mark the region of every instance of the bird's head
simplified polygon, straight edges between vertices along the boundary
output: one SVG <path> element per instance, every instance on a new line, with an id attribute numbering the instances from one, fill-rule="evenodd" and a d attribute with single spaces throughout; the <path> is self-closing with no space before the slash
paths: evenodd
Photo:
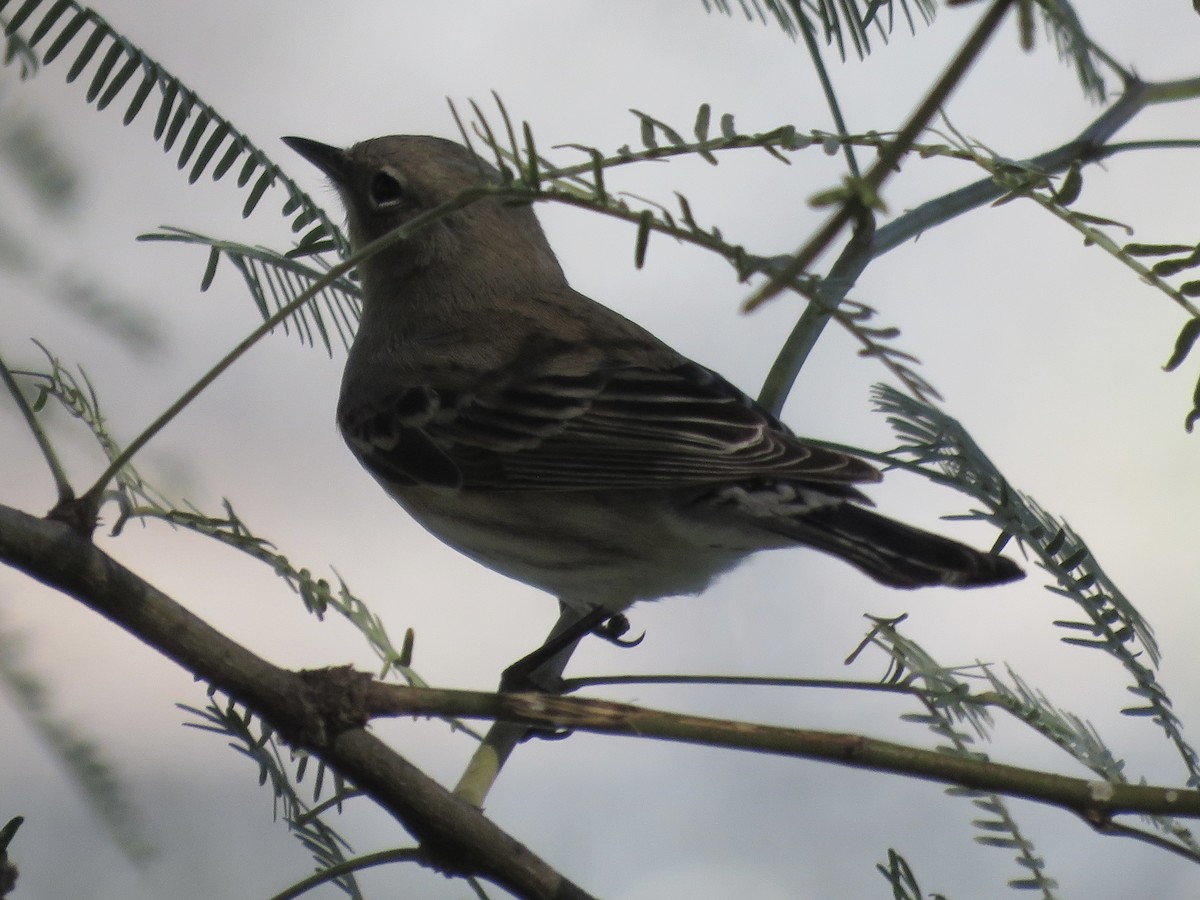
<path id="1" fill-rule="evenodd" d="M 395 294 L 410 277 L 470 279 L 476 291 L 486 281 L 545 280 L 551 284 L 564 283 L 560 268 L 529 205 L 508 203 L 493 197 L 471 195 L 480 188 L 501 183 L 498 171 L 459 143 L 431 136 L 395 135 L 367 140 L 344 149 L 299 137 L 283 137 L 284 142 L 328 176 L 338 191 L 347 214 L 351 243 L 355 250 L 447 203 L 471 200 L 360 264 L 368 306 L 378 297 Z"/>

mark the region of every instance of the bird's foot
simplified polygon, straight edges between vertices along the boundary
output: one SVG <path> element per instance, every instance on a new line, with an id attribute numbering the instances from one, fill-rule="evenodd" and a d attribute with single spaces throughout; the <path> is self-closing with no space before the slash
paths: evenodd
<path id="1" fill-rule="evenodd" d="M 619 647 L 626 648 L 636 647 L 645 639 L 645 631 L 636 638 L 627 640 L 623 636 L 628 632 L 630 625 L 628 618 L 623 613 L 617 613 L 602 621 L 591 629 L 591 633 Z"/>

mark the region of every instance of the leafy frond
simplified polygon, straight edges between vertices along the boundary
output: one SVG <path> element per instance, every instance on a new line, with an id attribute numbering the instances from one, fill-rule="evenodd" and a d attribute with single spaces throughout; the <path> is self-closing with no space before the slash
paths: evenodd
<path id="1" fill-rule="evenodd" d="M 868 637 L 871 643 L 887 652 L 891 659 L 894 680 L 922 684 L 923 690 L 919 695 L 925 712 L 900 716 L 903 720 L 924 725 L 942 742 L 937 749 L 944 753 L 987 761 L 989 755 L 975 748 L 975 738 L 988 739 L 993 721 L 985 709 L 970 697 L 969 686 L 961 677 L 961 671 L 944 667 L 922 648 L 897 630 L 893 621 L 876 620 Z M 979 844 L 1015 851 L 1015 860 L 1024 875 L 1007 882 L 1013 889 L 1039 890 L 1045 900 L 1053 900 L 1058 883 L 1046 873 L 1044 860 L 1036 854 L 1033 843 L 1024 836 L 1001 795 L 953 786 L 947 790 L 948 795 L 967 797 L 982 815 L 972 820 L 972 825 L 982 833 L 974 838 Z M 965 733 L 958 725 L 963 722 L 970 724 L 975 735 Z"/>
<path id="2" fill-rule="evenodd" d="M 850 44 L 860 59 L 871 53 L 869 34 L 872 25 L 885 43 L 901 17 L 914 34 L 918 17 L 925 25 L 932 22 L 937 10 L 936 0 L 813 0 L 809 3 L 798 0 L 737 0 L 736 5 L 749 21 L 757 19 L 764 24 L 772 23 L 795 41 L 804 31 L 814 37 L 820 36 L 828 45 L 836 45 L 842 59 L 846 59 L 846 43 Z M 706 11 L 732 15 L 735 5 L 731 0 L 701 0 Z"/>
<path id="3" fill-rule="evenodd" d="M 213 539 L 240 551 L 269 566 L 301 598 L 306 610 L 320 618 L 331 607 L 360 630 L 382 662 L 381 676 L 397 670 L 412 683 L 421 683 L 409 667 L 411 656 L 410 640 L 405 642 L 406 649 L 396 650 L 381 619 L 374 615 L 364 601 L 355 595 L 341 578 L 336 592 L 326 579 L 317 577 L 307 568 L 296 568 L 266 540 L 255 535 L 234 511 L 229 501 L 224 501 L 225 516 L 207 516 L 197 510 L 144 508 L 130 511 L 131 517 L 160 519 L 174 526 L 186 529 Z"/>
<path id="4" fill-rule="evenodd" d="M 1099 50 L 1086 33 L 1072 5 L 1066 0 L 1037 0 L 1037 6 L 1041 11 L 1046 32 L 1053 42 L 1061 60 L 1071 63 L 1075 69 L 1085 96 L 1098 102 L 1106 98 L 1106 86 L 1097 66 Z M 1112 60 L 1105 59 L 1111 66 Z"/>
<path id="5" fill-rule="evenodd" d="M 210 691 L 210 702 L 204 710 L 179 703 L 178 707 L 198 719 L 184 724 L 228 738 L 232 747 L 258 765 L 260 786 L 269 782 L 275 801 L 275 815 L 282 815 L 295 837 L 309 850 L 321 871 L 337 866 L 345 871 L 332 881 L 353 900 L 361 900 L 362 896 L 344 852 L 351 847 L 323 818 L 322 812 L 334 807 L 340 808 L 342 800 L 358 795 L 333 772 L 334 803 L 327 802 L 318 808 L 311 807 L 300 798 L 298 787 L 305 777 L 309 756 L 303 753 L 286 751 L 278 742 L 272 729 L 247 710 L 242 710 L 231 700 L 219 703 Z M 319 759 L 315 781 L 312 789 L 314 800 L 319 800 L 324 790 L 326 767 Z M 294 775 L 285 759 L 290 756 L 295 762 Z"/>
<path id="6" fill-rule="evenodd" d="M 42 344 L 35 342 L 48 359 L 49 372 L 13 370 L 13 374 L 27 379 L 36 395 L 33 404 L 34 411 L 40 411 L 51 397 L 55 399 L 66 412 L 83 423 L 89 429 L 110 463 L 121 455 L 121 447 L 107 429 L 106 420 L 100 409 L 98 397 L 85 372 L 80 367 L 78 377 L 70 371 Z M 155 509 L 165 510 L 171 505 L 164 495 L 146 481 L 131 464 L 126 464 L 116 473 L 117 497 L 123 508 L 132 508 L 139 501 Z"/>
<path id="7" fill-rule="evenodd" d="M 1102 650 L 1119 661 L 1134 680 L 1127 690 L 1138 698 L 1138 704 L 1121 710 L 1125 715 L 1149 717 L 1160 727 L 1174 745 L 1189 774 L 1188 786 L 1200 785 L 1200 757 L 1182 735 L 1182 726 L 1153 670 L 1159 663 L 1159 652 L 1152 629 L 1104 571 L 1080 537 L 1065 522 L 1046 512 L 1033 500 L 1012 488 L 958 421 L 935 408 L 881 385 L 874 389 L 875 406 L 886 415 L 901 444 L 885 457 L 895 466 L 920 473 L 929 479 L 955 487 L 979 501 L 984 507 L 968 517 L 993 522 L 1002 532 L 1001 543 L 1014 536 L 1037 555 L 1040 566 L 1058 582 L 1047 589 L 1074 602 L 1082 614 L 1079 620 L 1057 620 L 1054 624 L 1067 632 L 1062 641 L 1073 646 Z"/>
<path id="8" fill-rule="evenodd" d="M 1008 681 L 998 676 L 990 666 L 980 667 L 991 686 L 992 695 L 988 700 L 1001 706 L 1011 714 L 1067 752 L 1076 760 L 1106 780 L 1116 783 L 1125 782 L 1125 761 L 1116 758 L 1092 725 L 1074 714 L 1054 706 L 1042 693 L 1031 688 L 1011 667 L 1007 668 Z"/>
<path id="9" fill-rule="evenodd" d="M 1056 707 L 1039 691 L 1033 689 L 1008 666 L 1008 681 L 1001 678 L 988 666 L 982 669 L 991 686 L 991 696 L 977 695 L 977 699 L 985 699 L 990 703 L 998 705 L 1061 748 L 1079 762 L 1108 782 L 1122 784 L 1129 782 L 1125 761 L 1116 757 L 1105 743 L 1093 725 L 1074 714 Z M 1158 830 L 1195 856 L 1200 858 L 1200 846 L 1190 829 L 1177 820 L 1166 816 L 1150 816 L 1150 820 Z"/>
<path id="10" fill-rule="evenodd" d="M 71 84 L 87 73 L 85 99 L 101 111 L 125 97 L 123 123 L 128 126 L 146 110 L 154 111 L 153 138 L 165 152 L 175 156 L 178 169 L 185 170 L 190 184 L 207 174 L 215 182 L 229 175 L 246 194 L 241 214 L 248 217 L 273 185 L 286 193 L 280 214 L 290 219 L 293 233 L 304 232 L 294 253 L 310 256 L 332 249 L 345 256 L 350 245 L 339 227 L 249 136 L 220 114 L 186 84 L 116 30 L 94 10 L 73 0 L 26 0 L 4 26 L 11 44 L 36 52 L 44 46 L 39 65 L 48 66 L 59 60 L 71 60 L 65 78 Z M 315 330 L 328 350 L 332 346 L 327 331 L 331 326 L 346 343 L 358 311 L 355 303 L 342 307 L 338 291 L 323 296 L 332 327 L 319 306 L 311 303 L 295 326 L 302 339 L 312 343 Z M 290 293 L 295 283 L 289 275 L 272 282 L 279 269 L 254 271 L 247 259 L 238 263 L 260 309 Z M 0 0 L 1 12 L 11 0 Z"/>
<path id="11" fill-rule="evenodd" d="M 1034 844 L 1024 836 L 1018 824 L 1011 814 L 1005 800 L 1000 796 L 966 789 L 956 788 L 946 791 L 952 795 L 968 797 L 981 815 L 972 820 L 972 826 L 984 833 L 974 837 L 977 844 L 1015 851 L 1015 863 L 1024 871 L 1023 877 L 1009 879 L 1007 885 L 1013 889 L 1039 891 L 1044 900 L 1054 900 L 1058 882 L 1048 875 L 1045 868 L 1045 860 L 1037 854 Z"/>
<path id="12" fill-rule="evenodd" d="M 941 399 L 941 394 L 914 368 L 920 362 L 917 357 L 898 348 L 892 343 L 900 334 L 900 330 L 894 327 L 871 324 L 877 315 L 877 311 L 861 302 L 847 298 L 830 314 L 862 345 L 857 354 L 861 357 L 877 359 L 916 397 L 927 402 Z"/>
<path id="13" fill-rule="evenodd" d="M 887 852 L 888 859 L 886 865 L 882 863 L 876 864 L 876 868 L 892 888 L 894 900 L 945 900 L 944 895 L 933 893 L 926 894 L 920 887 L 915 875 L 906 859 L 893 848 L 889 848 Z"/>
<path id="14" fill-rule="evenodd" d="M 0 629 L 0 689 L 10 697 L 14 708 L 26 721 L 48 752 L 54 755 L 74 782 L 88 805 L 104 824 L 106 831 L 125 855 L 136 864 L 147 861 L 155 852 L 117 771 L 94 742 L 80 734 L 76 726 L 63 720 L 52 711 L 47 687 L 39 677 L 20 663 L 20 645 L 15 635 Z"/>
<path id="15" fill-rule="evenodd" d="M 20 40 L 31 51 L 46 44 L 39 63 L 45 68 L 63 57 L 71 60 L 65 79 L 72 84 L 90 70 L 85 92 L 86 101 L 102 111 L 123 95 L 128 97 L 122 120 L 128 126 L 145 110 L 152 96 L 157 100 L 153 136 L 167 154 L 177 150 L 176 161 L 179 170 L 188 169 L 188 180 L 194 182 L 207 172 L 215 182 L 237 168 L 237 185 L 247 193 L 242 212 L 246 217 L 254 210 L 269 187 L 277 184 L 287 193 L 281 214 L 292 219 L 293 232 L 316 226 L 343 251 L 348 245 L 340 230 L 312 200 L 250 138 L 199 97 L 196 92 L 116 30 L 94 10 L 73 0 L 26 0 L 4 26 L 9 41 Z M 0 12 L 10 5 L 10 0 L 0 0 Z"/>
<path id="16" fill-rule="evenodd" d="M 242 277 L 264 321 L 291 303 L 327 273 L 328 267 L 310 242 L 303 241 L 296 249 L 286 254 L 204 235 L 181 228 L 165 227 L 161 231 L 140 235 L 138 240 L 184 243 L 208 248 L 207 262 L 201 279 L 200 290 L 205 291 L 210 287 L 221 259 L 226 259 Z M 314 332 L 331 355 L 333 348 L 327 324 L 332 324 L 342 345 L 349 348 L 361 310 L 361 294 L 357 284 L 348 278 L 341 278 L 322 290 L 292 315 L 300 339 L 309 344 L 314 343 Z M 301 263 L 297 257 L 307 257 L 316 261 L 316 267 Z M 282 323 L 286 332 L 289 327 L 286 318 Z"/>

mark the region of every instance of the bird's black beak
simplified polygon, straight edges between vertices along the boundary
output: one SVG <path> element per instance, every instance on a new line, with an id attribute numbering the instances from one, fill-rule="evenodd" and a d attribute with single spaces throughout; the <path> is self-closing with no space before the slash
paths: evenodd
<path id="1" fill-rule="evenodd" d="M 302 137 L 286 136 L 280 139 L 291 148 L 327 175 L 337 185 L 347 184 L 350 174 L 350 163 L 348 153 L 340 148 Z"/>

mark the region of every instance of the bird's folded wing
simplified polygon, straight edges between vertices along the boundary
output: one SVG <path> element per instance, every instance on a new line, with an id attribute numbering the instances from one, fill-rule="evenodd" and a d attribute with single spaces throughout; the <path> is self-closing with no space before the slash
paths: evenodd
<path id="1" fill-rule="evenodd" d="M 349 442 L 369 469 L 398 483 L 484 490 L 570 490 L 658 488 L 761 478 L 779 478 L 838 484 L 879 480 L 877 470 L 857 458 L 811 445 L 791 435 L 775 418 L 718 375 L 692 362 L 665 370 L 631 367 L 577 374 L 540 374 L 507 379 L 489 389 L 453 394 L 424 387 L 401 390 L 370 406 L 342 410 L 340 425 Z"/>

